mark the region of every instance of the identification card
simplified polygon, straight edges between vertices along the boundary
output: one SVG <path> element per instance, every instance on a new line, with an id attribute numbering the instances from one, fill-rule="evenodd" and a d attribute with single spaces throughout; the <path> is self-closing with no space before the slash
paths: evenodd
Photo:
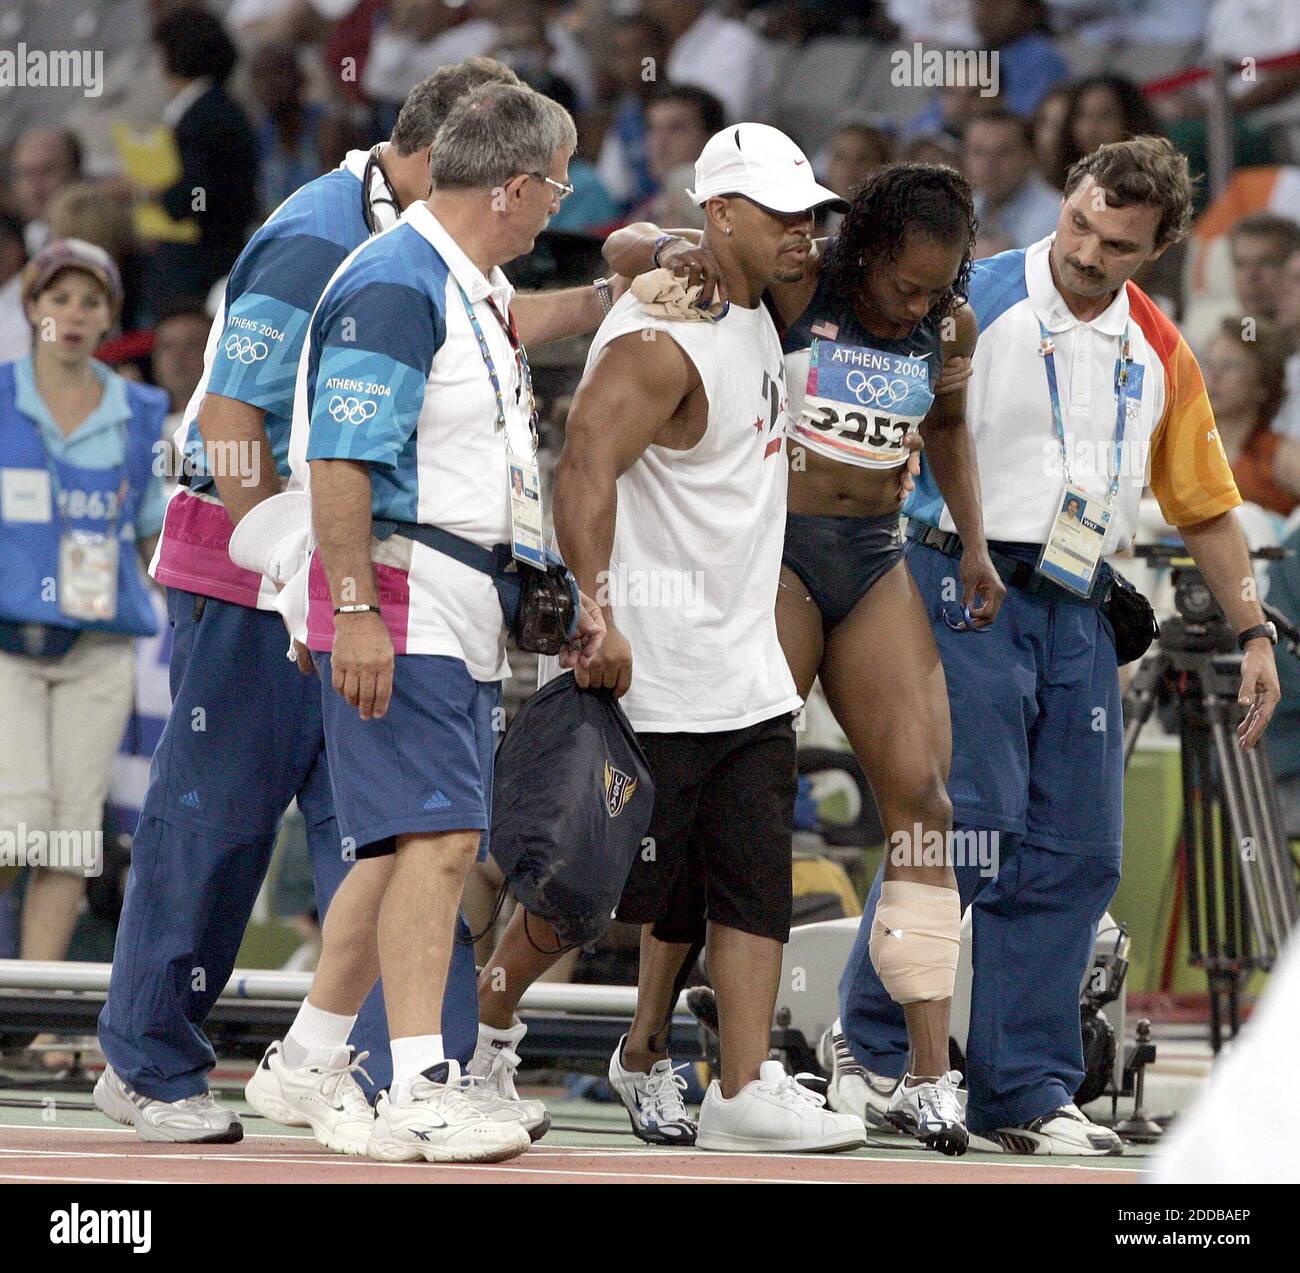
<path id="1" fill-rule="evenodd" d="M 60 536 L 58 593 L 60 612 L 69 617 L 87 622 L 108 621 L 116 616 L 119 543 L 116 536 L 72 530 Z"/>
<path id="2" fill-rule="evenodd" d="M 535 461 L 524 462 L 512 458 L 508 463 L 510 486 L 510 500 L 512 543 L 512 555 L 516 560 L 545 570 L 546 564 L 543 542 L 543 519 L 539 471 Z"/>
<path id="3" fill-rule="evenodd" d="M 1091 593 L 1111 517 L 1111 510 L 1106 499 L 1089 494 L 1068 483 L 1064 488 L 1037 566 L 1038 572 L 1075 594 L 1086 597 Z"/>
<path id="4" fill-rule="evenodd" d="M 0 517 L 9 522 L 46 523 L 53 519 L 52 489 L 49 472 L 43 469 L 3 468 L 0 472 Z"/>

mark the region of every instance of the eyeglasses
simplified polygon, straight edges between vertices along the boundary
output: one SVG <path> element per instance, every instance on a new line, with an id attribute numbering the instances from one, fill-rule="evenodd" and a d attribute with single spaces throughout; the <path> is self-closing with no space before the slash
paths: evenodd
<path id="1" fill-rule="evenodd" d="M 562 202 L 574 193 L 575 187 L 571 185 L 553 179 L 543 173 L 527 173 L 526 175 L 542 181 L 552 187 L 558 194 L 559 201 Z"/>

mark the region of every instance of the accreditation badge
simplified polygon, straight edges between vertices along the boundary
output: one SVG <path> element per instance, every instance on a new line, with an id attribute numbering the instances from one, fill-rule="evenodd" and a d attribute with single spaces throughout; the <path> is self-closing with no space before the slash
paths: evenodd
<path id="1" fill-rule="evenodd" d="M 69 529 L 60 536 L 58 591 L 60 613 L 68 617 L 86 622 L 100 622 L 112 620 L 116 615 L 117 599 L 119 544 L 116 536 Z"/>
<path id="2" fill-rule="evenodd" d="M 513 457 L 507 462 L 510 485 L 511 542 L 513 559 L 544 570 L 547 566 L 543 543 L 543 518 L 539 470 L 535 460 L 525 461 Z"/>
<path id="3" fill-rule="evenodd" d="M 1091 594 L 1111 517 L 1110 503 L 1107 499 L 1089 494 L 1067 482 L 1059 499 L 1049 532 L 1037 565 L 1038 572 L 1073 593 L 1085 597 Z"/>

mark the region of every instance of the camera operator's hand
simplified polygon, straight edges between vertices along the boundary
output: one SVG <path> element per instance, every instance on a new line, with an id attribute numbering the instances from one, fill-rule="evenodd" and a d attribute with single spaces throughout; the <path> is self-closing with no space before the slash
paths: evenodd
<path id="1" fill-rule="evenodd" d="M 583 688 L 604 688 L 613 690 L 617 698 L 628 692 L 632 677 L 632 650 L 627 638 L 610 622 L 606 621 L 605 639 L 599 652 L 585 667 L 580 663 L 574 667 L 576 683 Z"/>
<path id="2" fill-rule="evenodd" d="M 1242 677 L 1238 700 L 1248 710 L 1238 729 L 1239 746 L 1248 752 L 1257 744 L 1269 722 L 1280 699 L 1281 692 L 1272 643 L 1265 636 L 1246 642 L 1242 663 Z"/>

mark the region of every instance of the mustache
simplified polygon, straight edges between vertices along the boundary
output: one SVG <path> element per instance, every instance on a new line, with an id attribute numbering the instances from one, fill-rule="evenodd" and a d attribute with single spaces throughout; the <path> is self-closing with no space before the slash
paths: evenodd
<path id="1" fill-rule="evenodd" d="M 1067 256 L 1065 261 L 1078 273 L 1087 278 L 1101 280 L 1105 275 L 1100 271 L 1083 267 L 1074 260 Z"/>

